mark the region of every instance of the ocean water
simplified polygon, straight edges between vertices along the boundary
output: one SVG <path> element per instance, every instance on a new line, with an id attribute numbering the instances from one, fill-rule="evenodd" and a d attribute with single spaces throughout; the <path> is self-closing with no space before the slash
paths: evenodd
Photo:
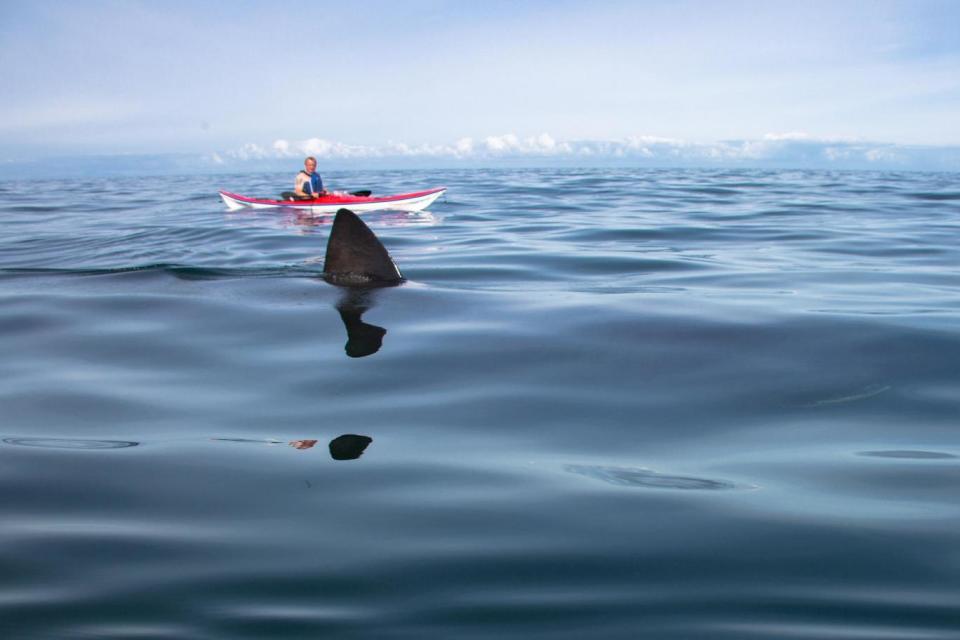
<path id="1" fill-rule="evenodd" d="M 403 192 L 444 184 L 450 191 L 427 212 L 364 214 L 407 278 L 402 286 L 363 292 L 338 289 L 320 278 L 330 217 L 300 217 L 289 211 L 226 212 L 215 189 L 265 195 L 287 188 L 288 175 L 75 180 L 54 195 L 40 182 L 0 182 L 0 633 L 5 638 L 364 638 L 944 639 L 960 637 L 960 180 L 957 174 L 686 170 L 481 170 L 329 173 L 324 178 L 334 188 Z"/>

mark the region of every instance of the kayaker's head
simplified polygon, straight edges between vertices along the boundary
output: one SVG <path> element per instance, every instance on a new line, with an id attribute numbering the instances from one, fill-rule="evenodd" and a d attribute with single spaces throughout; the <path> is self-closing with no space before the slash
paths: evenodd
<path id="1" fill-rule="evenodd" d="M 317 160 L 312 156 L 305 158 L 304 164 L 305 170 L 309 175 L 315 172 L 317 165 Z"/>

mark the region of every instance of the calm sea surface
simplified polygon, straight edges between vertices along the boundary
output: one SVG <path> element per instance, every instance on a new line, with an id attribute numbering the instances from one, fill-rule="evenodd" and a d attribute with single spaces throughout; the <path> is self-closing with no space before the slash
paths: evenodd
<path id="1" fill-rule="evenodd" d="M 292 174 L 76 180 L 54 195 L 43 182 L 0 182 L 0 635 L 5 638 L 349 638 L 956 639 L 960 630 L 960 175 L 762 171 L 525 170 L 326 173 L 329 187 L 395 193 L 446 184 L 450 192 L 426 213 L 380 212 L 364 215 L 408 279 L 403 286 L 363 293 L 335 288 L 320 278 L 330 218 L 303 218 L 289 211 L 226 212 L 215 189 L 268 196 L 288 187 Z"/>

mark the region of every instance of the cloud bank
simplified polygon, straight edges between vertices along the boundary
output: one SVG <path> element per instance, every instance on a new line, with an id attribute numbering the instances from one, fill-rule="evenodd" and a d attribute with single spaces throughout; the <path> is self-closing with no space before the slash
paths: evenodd
<path id="1" fill-rule="evenodd" d="M 269 143 L 249 143 L 233 148 L 202 154 L 122 154 L 44 157 L 27 159 L 0 158 L 0 179 L 38 178 L 48 176 L 52 162 L 57 168 L 58 175 L 77 177 L 85 176 L 238 173 L 288 171 L 298 168 L 304 157 L 311 154 L 318 159 L 322 172 L 330 170 L 537 167 L 733 168 L 960 172 L 960 146 L 908 145 L 837 138 L 820 138 L 800 132 L 770 133 L 758 139 L 700 142 L 646 135 L 631 136 L 617 140 L 559 140 L 546 133 L 524 137 L 511 133 L 474 138 L 466 136 L 444 144 L 389 142 L 382 145 L 354 144 L 315 137 L 298 140 L 277 139 Z"/>
<path id="2" fill-rule="evenodd" d="M 434 163 L 439 166 L 513 163 L 581 165 L 703 166 L 765 167 L 960 171 L 960 146 L 907 145 L 837 138 L 820 138 L 801 132 L 769 133 L 760 139 L 699 142 L 645 135 L 632 136 L 616 140 L 558 140 L 547 133 L 526 137 L 510 133 L 479 138 L 465 137 L 446 144 L 412 144 L 392 142 L 377 146 L 352 144 L 318 138 L 295 141 L 280 139 L 264 145 L 252 143 L 211 155 L 209 160 L 224 168 L 316 156 L 321 164 L 369 162 L 396 165 Z"/>

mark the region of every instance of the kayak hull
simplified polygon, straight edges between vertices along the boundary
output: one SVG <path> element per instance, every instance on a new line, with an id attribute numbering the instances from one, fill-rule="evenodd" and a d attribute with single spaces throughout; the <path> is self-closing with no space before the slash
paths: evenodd
<path id="1" fill-rule="evenodd" d="M 446 192 L 445 186 L 424 191 L 380 197 L 366 197 L 335 193 L 313 200 L 301 200 L 293 201 L 253 198 L 221 190 L 219 194 L 229 210 L 286 208 L 304 212 L 320 214 L 333 214 L 343 207 L 357 213 L 388 209 L 414 212 L 424 210 Z"/>

